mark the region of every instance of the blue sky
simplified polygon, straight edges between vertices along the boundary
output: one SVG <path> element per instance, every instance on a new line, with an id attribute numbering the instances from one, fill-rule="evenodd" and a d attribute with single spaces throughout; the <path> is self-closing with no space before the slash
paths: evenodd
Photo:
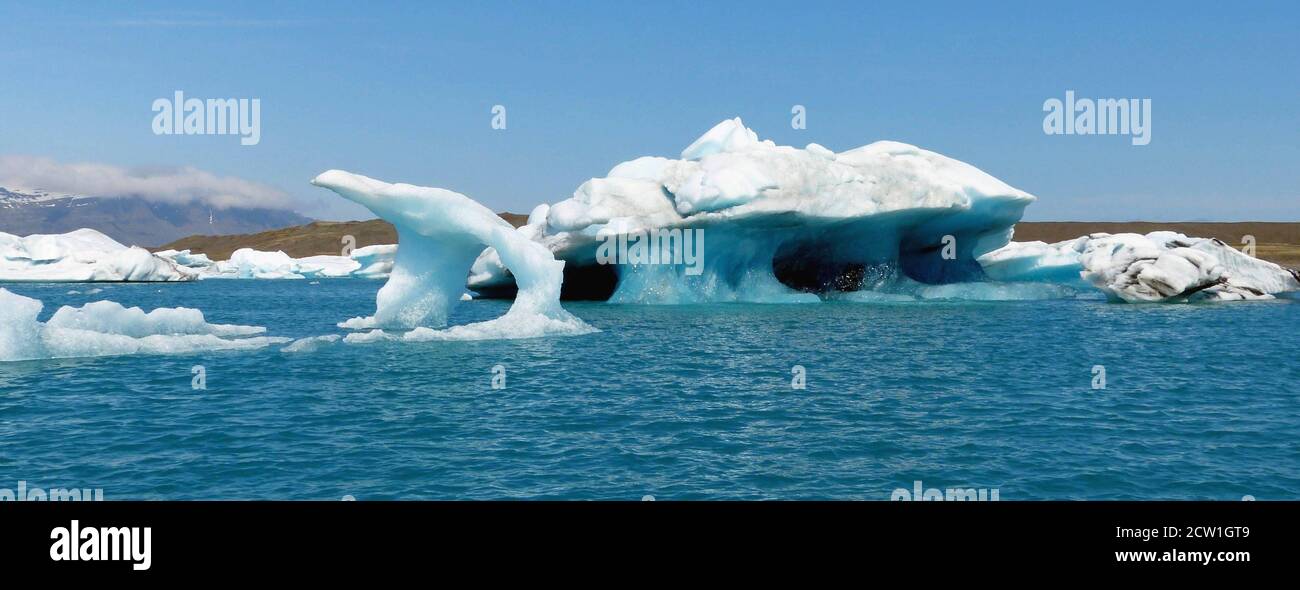
<path id="1" fill-rule="evenodd" d="M 332 219 L 368 216 L 306 182 L 325 168 L 342 168 L 387 180 L 444 187 L 470 195 L 495 209 L 525 212 L 538 202 L 565 199 L 583 181 L 639 155 L 675 156 L 694 138 L 722 119 L 739 115 L 764 138 L 799 147 L 813 141 L 839 151 L 883 139 L 903 141 L 959 158 L 1041 198 L 1026 214 L 1033 220 L 1300 220 L 1300 7 L 1295 3 L 1143 3 L 789 2 L 387 3 L 269 2 L 1 3 L 0 16 L 0 153 L 144 169 L 187 166 L 271 186 L 292 196 L 304 213 Z M 178 90 L 199 98 L 240 97 L 262 99 L 261 143 L 244 148 L 235 137 L 154 136 L 151 103 Z M 1081 97 L 1151 98 L 1151 145 L 1133 146 L 1126 136 L 1047 136 L 1042 132 L 1043 102 L 1070 89 Z M 807 107 L 807 130 L 791 129 L 790 108 L 797 103 Z M 491 130 L 491 106 L 508 108 L 508 129 Z"/>

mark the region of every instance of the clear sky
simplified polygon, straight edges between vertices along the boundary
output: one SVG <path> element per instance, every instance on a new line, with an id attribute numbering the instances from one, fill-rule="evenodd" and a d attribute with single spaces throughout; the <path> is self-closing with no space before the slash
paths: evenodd
<path id="1" fill-rule="evenodd" d="M 450 188 L 497 209 L 526 212 L 533 204 L 564 199 L 586 178 L 604 175 L 615 163 L 642 155 L 676 156 L 694 138 L 722 119 L 738 115 L 763 138 L 800 147 L 814 141 L 839 152 L 883 138 L 907 142 L 963 160 L 1039 197 L 1026 216 L 1036 220 L 1300 220 L 1300 3 L 1150 2 L 697 2 L 641 1 L 567 2 L 172 2 L 0 2 L 0 155 L 47 158 L 58 163 L 98 163 L 140 171 L 188 166 L 269 186 L 292 197 L 305 214 L 330 218 L 369 217 L 307 181 L 326 168 L 341 168 L 387 180 Z M 157 136 L 151 131 L 151 103 L 178 90 L 197 98 L 260 98 L 261 143 L 245 147 L 234 137 Z M 1151 144 L 1134 147 L 1127 136 L 1045 136 L 1043 102 L 1069 90 L 1081 97 L 1152 99 Z M 492 130 L 490 109 L 498 103 L 507 107 L 507 130 Z M 797 103 L 807 108 L 807 129 L 792 130 L 790 109 Z"/>

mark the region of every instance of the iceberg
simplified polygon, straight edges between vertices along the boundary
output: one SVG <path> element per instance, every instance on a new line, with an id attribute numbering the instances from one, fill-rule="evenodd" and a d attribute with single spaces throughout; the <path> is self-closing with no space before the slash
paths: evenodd
<path id="1" fill-rule="evenodd" d="M 564 297 L 635 303 L 672 303 L 726 301 L 783 302 L 817 301 L 831 293 L 862 290 L 868 277 L 876 281 L 903 280 L 929 284 L 981 281 L 987 277 L 975 258 L 1007 245 L 1014 225 L 1035 198 L 963 162 L 903 143 L 882 141 L 839 153 L 813 143 L 801 149 L 762 140 L 738 118 L 719 123 L 683 150 L 679 159 L 647 156 L 614 166 L 606 177 L 587 180 L 569 199 L 537 208 L 517 234 L 544 247 L 565 263 Z M 696 232 L 701 261 L 695 268 L 680 264 L 648 264 L 633 258 L 618 264 L 602 264 L 600 248 L 616 238 L 638 243 L 651 233 L 672 236 L 677 231 Z M 515 278 L 500 261 L 499 253 L 489 249 L 476 260 L 467 287 L 485 297 L 508 297 L 515 289 Z M 676 263 L 687 243 L 670 239 L 665 255 Z"/>
<path id="2" fill-rule="evenodd" d="M 357 263 L 357 268 L 351 272 L 351 276 L 358 278 L 385 279 L 391 274 L 397 250 L 397 244 L 389 245 L 373 245 L 355 249 L 351 253 L 349 258 Z"/>
<path id="3" fill-rule="evenodd" d="M 195 271 L 199 279 L 306 279 L 329 278 L 386 278 L 391 270 L 396 251 L 396 245 L 374 245 L 356 249 L 349 256 L 331 255 L 317 255 L 294 259 L 282 251 L 260 251 L 250 248 L 242 248 L 233 252 L 229 260 L 213 262 L 205 254 L 192 254 L 188 251 L 163 250 L 154 254 Z"/>
<path id="4" fill-rule="evenodd" d="M 1227 301 L 1269 299 L 1281 294 L 1300 290 L 1300 272 L 1249 256 L 1216 239 L 1189 237 L 1176 232 L 1158 231 L 1144 235 L 1132 233 L 1116 234 L 1098 233 L 1053 244 L 1038 242 L 1013 243 L 980 257 L 979 262 L 990 277 L 1001 281 L 1080 282 L 1098 289 L 1114 302 L 1183 302 L 1205 300 Z"/>
<path id="5" fill-rule="evenodd" d="M 241 248 L 232 253 L 229 260 L 218 262 L 211 266 L 202 274 L 202 278 L 267 279 L 295 279 L 346 276 L 356 267 L 356 263 L 348 258 L 339 256 L 319 256 L 297 259 L 291 257 L 281 251 L 267 252 L 246 248 Z"/>
<path id="6" fill-rule="evenodd" d="M 449 190 L 388 183 L 339 170 L 330 170 L 319 175 L 311 182 L 362 205 L 395 226 L 399 241 L 389 279 L 377 293 L 375 315 L 339 323 L 341 328 L 378 328 L 372 338 L 383 338 L 383 329 L 416 330 L 403 336 L 436 332 L 430 328 L 445 327 L 451 307 L 460 301 L 471 266 L 487 246 L 491 247 L 518 284 L 518 293 L 508 312 L 498 319 L 452 328 L 450 334 L 508 338 L 583 334 L 596 331 L 561 307 L 560 295 L 565 263 L 557 260 L 545 246 L 528 238 L 486 207 L 464 195 Z"/>
<path id="7" fill-rule="evenodd" d="M 996 281 L 1074 284 L 1085 288 L 1091 286 L 1081 275 L 1080 255 L 1087 246 L 1092 236 L 1084 236 L 1076 239 L 1049 244 L 1040 241 L 1026 242 L 1011 242 L 1001 248 L 977 258 L 988 278 Z"/>
<path id="8" fill-rule="evenodd" d="M 0 282 L 157 282 L 194 280 L 198 273 L 167 258 L 152 254 L 143 248 L 134 246 L 128 247 L 93 229 L 83 228 L 64 234 L 35 234 L 23 237 L 0 232 Z"/>
<path id="9" fill-rule="evenodd" d="M 475 202 L 452 191 L 389 184 L 338 171 L 327 172 L 315 181 L 391 220 L 405 238 L 390 280 L 378 297 L 376 315 L 342 322 L 341 327 L 409 330 L 396 336 L 382 332 L 349 335 L 348 340 L 473 338 L 473 329 L 435 332 L 422 328 L 443 325 L 458 278 L 451 271 L 471 260 L 466 287 L 479 298 L 523 297 L 522 309 L 550 300 L 552 286 L 559 284 L 561 298 L 631 303 L 764 302 L 971 300 L 1027 300 L 1101 295 L 1119 302 L 1263 299 L 1297 291 L 1297 272 L 1245 255 L 1218 241 L 1163 231 L 1149 234 L 1095 234 L 1054 244 L 1011 242 L 1015 225 L 1035 198 L 966 163 L 906 143 L 880 141 L 838 153 L 812 142 L 800 149 L 763 140 L 738 118 L 722 121 L 683 149 L 677 159 L 649 155 L 618 164 L 604 177 L 587 180 L 568 199 L 535 207 L 525 225 L 514 231 Z M 562 281 L 550 276 L 561 268 Z"/>
<path id="10" fill-rule="evenodd" d="M 207 323 L 201 311 L 187 308 L 160 308 L 147 313 L 136 307 L 128 308 L 111 301 L 92 302 L 78 308 L 68 306 L 60 307 L 46 323 L 37 321 L 44 303 L 0 288 L 0 361 L 9 361 L 142 354 L 173 354 L 220 350 L 247 350 L 288 342 L 288 338 L 260 336 L 266 329 L 259 327 Z"/>
<path id="11" fill-rule="evenodd" d="M 184 267 L 197 270 L 202 270 L 212 266 L 214 263 L 206 254 L 198 253 L 192 253 L 189 249 L 181 250 L 167 249 L 154 252 L 155 256 L 169 260 L 178 265 Z"/>

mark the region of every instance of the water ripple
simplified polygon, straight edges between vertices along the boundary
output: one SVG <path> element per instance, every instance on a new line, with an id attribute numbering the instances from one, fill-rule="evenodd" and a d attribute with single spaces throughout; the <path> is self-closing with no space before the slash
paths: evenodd
<path id="1" fill-rule="evenodd" d="M 1112 305 L 1094 300 L 989 303 L 652 306 L 572 304 L 570 310 L 603 332 L 583 337 L 483 342 L 332 344 L 310 353 L 252 352 L 46 361 L 0 364 L 0 487 L 103 487 L 107 498 L 610 498 L 822 498 L 883 499 L 921 479 L 926 487 L 998 488 L 1002 499 L 1087 498 L 1300 498 L 1300 363 L 1296 363 L 1300 302 L 1167 306 Z M 333 322 L 370 312 L 378 283 L 360 281 L 282 282 L 211 281 L 186 285 L 117 285 L 101 294 L 127 305 L 199 307 L 211 321 L 268 326 L 271 335 L 301 337 L 338 332 Z M 28 284 L 12 290 L 45 299 L 47 315 L 60 305 L 85 303 L 63 290 Z M 456 324 L 496 317 L 506 309 L 502 302 L 472 302 L 457 308 Z M 190 367 L 205 365 L 208 390 L 192 391 Z M 807 389 L 791 389 L 792 366 L 805 367 Z M 507 388 L 491 388 L 493 365 L 507 368 Z M 1105 365 L 1106 389 L 1092 389 L 1092 366 Z"/>

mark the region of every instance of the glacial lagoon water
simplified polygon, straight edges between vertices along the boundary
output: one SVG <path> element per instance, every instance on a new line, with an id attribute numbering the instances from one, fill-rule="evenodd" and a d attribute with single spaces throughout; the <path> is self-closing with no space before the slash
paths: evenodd
<path id="1" fill-rule="evenodd" d="M 469 342 L 327 344 L 312 352 L 282 353 L 279 346 L 255 351 L 166 356 L 134 356 L 0 363 L 0 488 L 102 488 L 106 499 L 642 499 L 889 499 L 894 489 L 923 486 L 997 489 L 1001 499 L 1295 499 L 1300 496 L 1300 301 L 1183 305 L 1122 305 L 1087 299 L 1042 301 L 653 306 L 566 302 L 566 308 L 602 332 L 581 337 Z M 59 306 L 108 299 L 145 308 L 184 306 L 202 309 L 210 322 L 266 326 L 269 335 L 299 337 L 341 333 L 335 322 L 372 313 L 379 281 L 212 281 L 184 284 L 6 285 L 11 291 L 45 301 L 44 321 Z M 504 313 L 507 302 L 473 301 L 456 308 L 453 324 L 487 319 Z M 206 390 L 192 389 L 194 365 L 205 367 Z M 806 370 L 806 389 L 791 388 L 795 364 Z M 1105 389 L 1093 389 L 1095 365 L 1105 366 Z M 492 388 L 495 365 L 505 369 L 505 388 Z"/>

